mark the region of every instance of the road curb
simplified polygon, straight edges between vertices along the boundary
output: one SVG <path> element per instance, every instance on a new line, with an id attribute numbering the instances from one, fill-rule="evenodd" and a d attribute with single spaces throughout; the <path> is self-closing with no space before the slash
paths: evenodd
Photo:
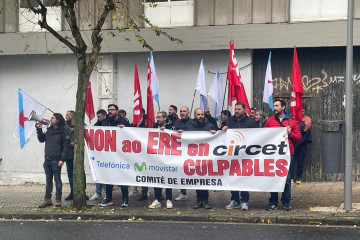
<path id="1" fill-rule="evenodd" d="M 303 216 L 268 216 L 264 215 L 231 217 L 225 216 L 205 216 L 187 215 L 183 216 L 165 215 L 123 214 L 85 213 L 35 213 L 13 212 L 12 213 L 0 212 L 0 218 L 12 220 L 79 220 L 85 221 L 98 220 L 109 220 L 116 221 L 114 220 L 122 221 L 126 220 L 133 221 L 177 221 L 200 222 L 247 223 L 274 224 L 291 224 L 314 225 L 340 225 L 349 226 L 360 225 L 360 217 L 340 217 L 336 216 L 326 217 L 321 217 L 313 216 L 315 217 Z"/>

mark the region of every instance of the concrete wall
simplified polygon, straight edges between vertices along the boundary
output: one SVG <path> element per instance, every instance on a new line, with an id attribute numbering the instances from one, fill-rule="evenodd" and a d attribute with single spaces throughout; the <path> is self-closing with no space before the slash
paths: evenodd
<path id="1" fill-rule="evenodd" d="M 24 182 L 45 182 L 45 175 L 42 167 L 44 150 L 44 144 L 38 142 L 36 132 L 32 133 L 29 143 L 21 151 L 19 140 L 13 136 L 16 125 L 17 110 L 18 106 L 17 91 L 20 88 L 53 111 L 65 114 L 67 110 L 75 109 L 77 75 L 76 62 L 71 54 L 67 55 L 32 55 L 0 56 L 0 92 L 1 112 L 5 113 L 0 119 L 0 124 L 3 128 L 0 133 L 0 184 L 16 184 Z M 214 78 L 214 74 L 207 73 L 207 71 L 227 72 L 228 50 L 221 51 L 158 52 L 154 53 L 154 59 L 160 85 L 160 97 L 161 109 L 167 111 L 170 104 L 191 106 L 192 99 L 199 68 L 201 58 L 204 59 L 207 87 L 209 89 Z M 144 106 L 146 106 L 146 78 L 148 53 L 123 53 L 116 56 L 117 77 L 116 81 L 117 91 L 117 104 L 128 112 L 128 118 L 132 120 L 134 66 L 134 60 L 137 60 Z M 249 99 L 252 99 L 252 65 L 240 70 L 241 72 Z M 235 52 L 240 67 L 252 63 L 252 50 L 244 50 Z M 92 76 L 92 85 L 95 110 L 99 109 L 96 101 L 98 94 L 97 89 L 96 72 Z M 66 167 L 64 166 L 62 180 L 67 183 Z M 194 108 L 199 107 L 199 94 L 195 100 Z M 221 80 L 224 87 L 226 75 L 221 75 Z M 49 118 L 52 112 L 47 111 L 44 117 Z M 90 173 L 86 159 L 85 159 L 87 175 Z M 86 180 L 91 183 L 92 179 L 89 174 Z M 210 100 L 210 105 L 213 110 L 214 103 Z M 108 106 L 103 106 L 106 110 Z M 154 110 L 158 110 L 157 105 Z"/>
<path id="2" fill-rule="evenodd" d="M 16 125 L 17 112 L 18 106 L 18 97 L 17 92 L 19 88 L 52 110 L 61 113 L 65 116 L 66 110 L 75 109 L 75 99 L 77 84 L 77 71 L 75 59 L 70 55 L 52 55 L 48 56 L 44 55 L 20 55 L 18 56 L 0 56 L 0 97 L 2 117 L 0 119 L 0 124 L 2 127 L 0 133 L 0 168 L 0 184 L 11 184 L 25 182 L 45 182 L 45 176 L 42 166 L 44 159 L 44 144 L 38 142 L 36 132 L 32 133 L 29 143 L 26 144 L 23 150 L 20 149 L 20 144 L 19 139 L 13 136 Z M 62 180 L 67 183 L 66 167 L 62 169 L 63 175 Z M 44 116 L 49 119 L 53 113 L 47 111 Z M 96 83 L 96 74 L 93 74 L 93 83 Z M 94 98 L 97 98 L 97 93 L 93 92 Z M 96 90 L 96 85 L 92 85 Z M 91 180 L 91 176 L 87 179 Z"/>

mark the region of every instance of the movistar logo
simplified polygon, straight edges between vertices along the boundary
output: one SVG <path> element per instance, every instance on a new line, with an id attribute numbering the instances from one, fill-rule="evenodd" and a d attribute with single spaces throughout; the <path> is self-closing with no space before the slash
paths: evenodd
<path id="1" fill-rule="evenodd" d="M 137 163 L 134 164 L 134 167 L 136 171 L 142 171 L 144 170 L 142 169 L 147 170 L 147 166 L 145 162 L 142 162 L 141 166 Z"/>

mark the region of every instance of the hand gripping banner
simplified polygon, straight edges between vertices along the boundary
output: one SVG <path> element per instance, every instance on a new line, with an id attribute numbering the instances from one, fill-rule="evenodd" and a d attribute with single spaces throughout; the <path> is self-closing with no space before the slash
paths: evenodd
<path id="1" fill-rule="evenodd" d="M 215 135 L 208 132 L 195 132 L 187 131 L 180 133 L 168 130 L 137 128 L 99 127 L 86 127 L 85 132 L 86 147 L 93 179 L 97 183 L 121 185 L 189 189 L 225 190 L 246 191 L 275 192 L 283 192 L 290 164 L 290 154 L 286 131 L 287 128 L 229 129 L 225 132 L 219 130 Z"/>

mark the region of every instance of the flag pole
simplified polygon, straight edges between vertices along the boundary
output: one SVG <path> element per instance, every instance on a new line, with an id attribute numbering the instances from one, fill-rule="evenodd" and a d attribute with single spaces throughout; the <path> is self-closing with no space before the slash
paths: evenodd
<path id="1" fill-rule="evenodd" d="M 158 101 L 157 104 L 158 102 L 158 108 L 160 112 L 160 105 Z"/>
<path id="2" fill-rule="evenodd" d="M 190 113 L 190 118 L 191 116 L 193 107 L 196 93 L 196 88 L 195 88 L 192 102 Z"/>
<path id="3" fill-rule="evenodd" d="M 224 108 L 224 104 L 226 96 L 227 87 L 228 83 L 228 82 L 226 79 L 224 94 L 222 107 L 222 111 Z"/>
<path id="4" fill-rule="evenodd" d="M 55 113 L 55 112 L 48 108 L 46 109 L 50 111 L 53 113 Z"/>

